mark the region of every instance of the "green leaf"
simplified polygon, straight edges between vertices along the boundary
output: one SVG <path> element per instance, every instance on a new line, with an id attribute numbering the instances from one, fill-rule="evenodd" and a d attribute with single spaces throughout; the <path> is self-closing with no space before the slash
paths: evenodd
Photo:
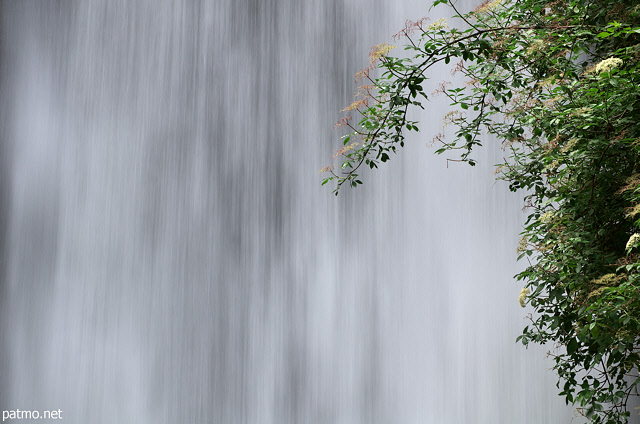
<path id="1" fill-rule="evenodd" d="M 576 338 L 571 338 L 573 339 L 570 339 L 568 344 L 567 345 L 567 353 L 570 355 L 574 354 L 579 347 L 580 344 Z"/>

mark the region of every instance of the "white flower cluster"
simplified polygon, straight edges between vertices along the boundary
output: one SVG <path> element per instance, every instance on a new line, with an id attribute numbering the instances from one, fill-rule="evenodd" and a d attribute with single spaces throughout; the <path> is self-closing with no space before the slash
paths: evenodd
<path id="1" fill-rule="evenodd" d="M 446 19 L 444 18 L 439 18 L 434 22 L 428 25 L 427 28 L 429 30 L 435 30 L 448 29 L 448 25 Z"/>
<path id="2" fill-rule="evenodd" d="M 528 240 L 526 236 L 522 236 L 519 241 L 518 248 L 517 246 L 516 252 L 518 253 L 522 253 L 526 251 L 528 246 Z"/>
<path id="3" fill-rule="evenodd" d="M 530 294 L 530 290 L 527 288 L 523 288 L 520 293 L 519 298 L 519 302 L 521 306 L 522 307 L 523 307 L 524 309 L 527 296 Z"/>
<path id="4" fill-rule="evenodd" d="M 613 69 L 620 67 L 623 63 L 622 59 L 612 57 L 602 61 L 595 65 L 594 69 L 595 73 L 599 74 L 603 72 L 608 72 Z"/>
<path id="5" fill-rule="evenodd" d="M 488 0 L 474 10 L 478 13 L 487 13 L 492 11 L 496 9 L 502 2 L 502 0 Z"/>
<path id="6" fill-rule="evenodd" d="M 531 43 L 527 49 L 527 53 L 532 54 L 543 50 L 545 46 L 544 42 L 540 39 L 534 39 Z"/>
<path id="7" fill-rule="evenodd" d="M 640 234 L 636 233 L 635 232 L 629 239 L 626 245 L 626 249 L 627 251 L 632 249 L 640 240 Z"/>
<path id="8" fill-rule="evenodd" d="M 539 221 L 543 223 L 547 223 L 551 222 L 555 215 L 553 211 L 547 211 L 539 217 Z"/>

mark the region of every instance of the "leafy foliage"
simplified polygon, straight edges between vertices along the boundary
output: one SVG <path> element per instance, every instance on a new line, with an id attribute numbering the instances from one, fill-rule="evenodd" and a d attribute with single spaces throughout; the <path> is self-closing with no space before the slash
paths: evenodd
<path id="1" fill-rule="evenodd" d="M 445 4 L 452 8 L 461 28 L 449 27 L 445 20 L 408 22 L 397 36 L 406 39 L 407 57 L 391 57 L 388 43 L 372 48 L 370 66 L 356 76 L 367 83 L 360 87 L 358 98 L 346 111 L 359 113 L 360 121 L 355 126 L 348 115 L 338 123 L 352 129 L 343 139 L 344 147 L 334 155 L 342 160 L 341 166 L 324 168 L 330 174 L 322 183 L 336 182 L 335 194 L 345 183 L 354 187 L 362 183 L 358 174 L 363 167 L 376 168 L 404 146 L 406 131 L 418 131 L 419 123 L 408 118 L 409 107 L 421 107 L 429 97 L 423 87 L 431 69 L 440 63 L 455 64 L 454 71 L 464 75 L 466 82 L 459 86 L 441 85 L 438 91 L 450 99 L 453 110 L 444 119 L 456 128 L 453 141 L 436 135 L 437 153 L 458 151 L 460 160 L 475 165 L 470 153 L 484 142 L 486 132 L 501 140 L 506 159 L 496 168 L 512 191 L 523 190 L 528 214 L 519 249 L 519 259 L 526 258 L 530 266 L 515 277 L 525 285 L 519 302 L 536 310 L 518 340 L 524 343 L 552 343 L 560 394 L 594 423 L 625 423 L 631 413 L 625 409 L 630 396 L 637 394 L 640 358 L 640 165 L 640 0 L 492 0 L 467 13 L 460 13 L 450 0 L 436 0 L 433 5 Z M 372 74 L 377 67 L 382 75 L 374 79 Z"/>

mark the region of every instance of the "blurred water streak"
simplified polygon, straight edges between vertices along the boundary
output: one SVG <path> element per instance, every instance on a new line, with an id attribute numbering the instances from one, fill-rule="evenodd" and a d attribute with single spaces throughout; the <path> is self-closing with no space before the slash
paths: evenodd
<path id="1" fill-rule="evenodd" d="M 482 166 L 446 168 L 446 161 L 425 147 L 431 128 L 439 129 L 441 105 L 421 117 L 426 131 L 385 169 L 367 176 L 366 187 L 333 197 L 317 175 L 340 143 L 332 126 L 354 89 L 352 75 L 366 63 L 369 45 L 388 41 L 407 18 L 426 16 L 428 4 L 411 0 L 233 0 L 187 1 L 136 0 L 30 1 L 2 2 L 1 100 L 3 177 L 0 216 L 5 256 L 2 293 L 1 409 L 61 409 L 66 423 L 435 423 L 569 423 L 571 412 L 563 407 L 542 350 L 526 350 L 514 343 L 527 311 L 519 308 L 514 257 L 521 218 L 520 200 L 494 181 L 490 166 L 499 160 L 499 148 L 479 153 Z"/>

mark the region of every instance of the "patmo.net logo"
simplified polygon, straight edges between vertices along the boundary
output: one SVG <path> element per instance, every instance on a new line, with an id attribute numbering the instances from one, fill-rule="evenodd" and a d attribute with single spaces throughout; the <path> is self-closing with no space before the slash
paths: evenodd
<path id="1" fill-rule="evenodd" d="M 62 412 L 60 409 L 56 410 L 46 410 L 41 412 L 37 410 L 21 410 L 18 409 L 14 410 L 2 410 L 2 421 L 15 420 L 32 419 L 30 420 L 39 419 L 44 419 L 55 420 L 62 419 Z"/>

